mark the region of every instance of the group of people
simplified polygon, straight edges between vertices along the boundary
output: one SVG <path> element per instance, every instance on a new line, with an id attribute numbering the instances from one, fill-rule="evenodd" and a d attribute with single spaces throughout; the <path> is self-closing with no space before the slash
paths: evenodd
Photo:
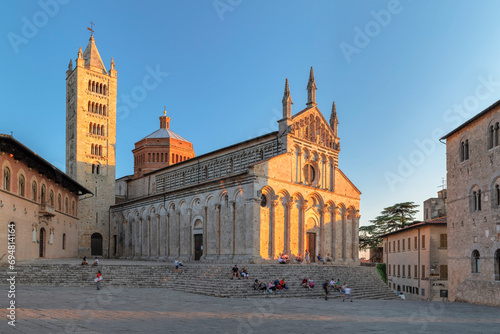
<path id="1" fill-rule="evenodd" d="M 236 263 L 232 269 L 230 279 L 233 279 L 233 277 L 238 277 L 238 279 L 241 279 L 241 277 L 248 279 L 249 275 L 247 270 L 245 266 L 240 271 Z"/>
<path id="2" fill-rule="evenodd" d="M 302 281 L 301 286 L 308 289 L 313 289 L 315 285 L 315 284 L 312 278 L 307 279 L 307 277 L 305 277 Z"/>
<path id="3" fill-rule="evenodd" d="M 284 277 L 280 280 L 276 279 L 274 281 L 270 281 L 267 285 L 264 281 L 259 282 L 259 281 L 260 280 L 256 279 L 251 287 L 255 290 L 261 290 L 265 292 L 263 293 L 273 293 L 271 292 L 282 293 L 284 289 L 288 289 L 288 285 L 287 287 Z"/>
<path id="4" fill-rule="evenodd" d="M 98 266 L 99 262 L 99 260 L 96 256 L 92 265 L 93 266 Z M 82 266 L 87 266 L 88 262 L 87 263 L 87 259 L 85 255 L 82 262 Z"/>
<path id="5" fill-rule="evenodd" d="M 348 299 L 352 302 L 353 301 L 351 295 L 351 288 L 344 282 L 342 285 L 340 279 L 336 281 L 332 278 L 330 282 L 329 283 L 327 279 L 323 284 L 323 288 L 325 292 L 325 300 L 327 300 L 329 291 L 328 291 L 331 287 L 334 291 L 338 291 L 341 294 L 343 294 L 343 302 L 347 299 Z"/>
<path id="6" fill-rule="evenodd" d="M 287 253 L 283 253 L 282 255 L 280 252 L 280 255 L 278 259 L 278 262 L 281 264 L 288 264 L 290 261 L 290 259 Z"/>
<path id="7" fill-rule="evenodd" d="M 308 250 L 306 248 L 305 252 L 305 256 L 303 257 L 301 253 L 297 254 L 295 257 L 294 262 L 301 264 L 305 263 L 306 264 L 310 264 L 310 254 Z M 283 253 L 283 254 L 280 253 L 278 260 L 279 265 L 280 264 L 287 264 L 291 262 L 291 260 L 287 253 Z M 324 259 L 319 253 L 316 258 L 318 262 L 323 262 L 321 263 L 326 264 L 328 262 L 334 262 L 329 253 Z"/>

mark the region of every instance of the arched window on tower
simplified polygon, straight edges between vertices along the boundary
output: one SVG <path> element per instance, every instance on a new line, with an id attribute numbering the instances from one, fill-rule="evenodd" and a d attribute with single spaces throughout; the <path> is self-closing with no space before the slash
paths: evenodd
<path id="1" fill-rule="evenodd" d="M 49 195 L 49 202 L 51 206 L 54 206 L 55 199 L 54 198 L 54 194 L 53 190 L 50 190 Z"/>
<path id="2" fill-rule="evenodd" d="M 94 155 L 94 144 L 91 144 L 91 155 Z"/>
<path id="3" fill-rule="evenodd" d="M 32 199 L 33 201 L 37 201 L 37 185 L 36 181 L 33 181 L 32 184 Z"/>
<path id="4" fill-rule="evenodd" d="M 98 155 L 101 156 L 102 156 L 102 145 L 99 145 L 99 151 Z"/>
<path id="5" fill-rule="evenodd" d="M 499 205 L 500 207 L 500 185 L 497 184 L 495 187 L 496 200 L 495 200 L 497 208 Z"/>
<path id="6" fill-rule="evenodd" d="M 92 86 L 91 81 L 90 79 L 88 85 L 88 90 L 91 91 L 92 90 Z"/>
<path id="7" fill-rule="evenodd" d="M 93 111 L 91 109 L 91 103 L 89 100 L 88 105 L 88 112 L 89 112 Z"/>
<path id="8" fill-rule="evenodd" d="M 62 209 L 62 199 L 61 194 L 58 194 L 58 200 L 57 198 L 58 204 L 58 210 L 61 211 Z"/>
<path id="9" fill-rule="evenodd" d="M 41 202 L 42 204 L 46 204 L 46 188 L 45 184 L 42 184 L 41 189 Z"/>
<path id="10" fill-rule="evenodd" d="M 107 115 L 106 112 L 106 106 L 103 106 L 103 115 L 106 116 Z"/>
<path id="11" fill-rule="evenodd" d="M 92 133 L 92 123 L 89 123 L 89 133 Z"/>
<path id="12" fill-rule="evenodd" d="M 100 165 L 98 164 L 96 164 L 96 174 L 100 174 Z"/>
<path id="13" fill-rule="evenodd" d="M 5 167 L 4 170 L 4 175 L 3 180 L 4 186 L 4 190 L 10 191 L 10 182 L 11 178 L 10 173 L 10 169 L 7 167 Z"/>
<path id="14" fill-rule="evenodd" d="M 107 95 L 107 87 L 108 86 L 104 85 L 103 92 L 104 95 Z"/>
<path id="15" fill-rule="evenodd" d="M 490 149 L 494 147 L 494 127 L 495 126 L 491 125 L 488 130 L 488 149 Z"/>
<path id="16" fill-rule="evenodd" d="M 74 200 L 72 202 L 72 209 L 71 214 L 74 216 L 76 216 L 76 204 Z"/>
<path id="17" fill-rule="evenodd" d="M 92 92 L 95 92 L 95 83 L 93 80 L 92 85 Z"/>
<path id="18" fill-rule="evenodd" d="M 21 174 L 19 177 L 19 195 L 23 197 L 25 196 L 25 179 L 24 175 Z"/>
<path id="19" fill-rule="evenodd" d="M 103 124 L 101 127 L 101 135 L 104 136 L 105 136 L 105 127 Z"/>
<path id="20" fill-rule="evenodd" d="M 495 125 L 494 129 L 493 138 L 493 146 L 496 147 L 499 145 L 499 134 L 500 124 L 498 121 Z"/>
<path id="21" fill-rule="evenodd" d="M 465 141 L 464 156 L 465 160 L 468 160 L 469 158 L 469 141 L 467 140 Z"/>
<path id="22" fill-rule="evenodd" d="M 103 92 L 103 87 L 102 83 L 100 84 L 99 85 L 99 93 L 102 94 Z"/>
<path id="23" fill-rule="evenodd" d="M 471 272 L 474 273 L 480 273 L 481 271 L 481 264 L 480 255 L 479 251 L 475 250 L 472 252 L 471 259 Z"/>
<path id="24" fill-rule="evenodd" d="M 69 202 L 67 196 L 65 199 L 65 213 L 69 213 Z"/>

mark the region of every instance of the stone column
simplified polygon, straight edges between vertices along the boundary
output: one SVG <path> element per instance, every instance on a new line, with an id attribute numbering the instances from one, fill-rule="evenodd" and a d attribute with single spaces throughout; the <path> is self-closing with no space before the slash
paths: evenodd
<path id="1" fill-rule="evenodd" d="M 142 244 L 143 236 L 142 238 L 143 230 L 143 219 L 141 218 L 139 218 L 139 223 L 138 240 L 138 244 L 136 247 L 136 248 L 138 247 L 139 249 L 139 254 L 135 254 L 137 255 L 141 257 L 142 257 Z"/>
<path id="2" fill-rule="evenodd" d="M 333 163 L 331 162 L 329 162 L 329 166 L 330 170 L 329 174 L 330 176 L 329 189 L 330 191 L 334 191 L 334 170 Z"/>
<path id="3" fill-rule="evenodd" d="M 344 262 L 346 259 L 347 242 L 346 237 L 346 214 L 345 210 L 342 210 L 341 214 L 342 224 L 342 258 Z"/>
<path id="4" fill-rule="evenodd" d="M 356 261 L 359 257 L 359 221 L 360 215 L 357 213 L 353 213 L 352 226 L 352 257 L 353 261 Z"/>
<path id="5" fill-rule="evenodd" d="M 194 258 L 193 253 L 194 255 L 193 249 L 194 247 L 192 243 L 193 242 L 192 225 L 192 209 L 190 208 L 187 209 L 188 217 L 189 235 L 189 248 L 188 255 L 190 260 L 192 260 Z"/>
<path id="6" fill-rule="evenodd" d="M 236 202 L 234 201 L 229 201 L 231 213 L 232 227 L 232 255 L 233 257 L 236 253 L 236 248 L 235 250 L 236 244 L 236 215 L 235 208 Z"/>
<path id="7" fill-rule="evenodd" d="M 298 162 L 299 160 L 298 169 L 298 173 L 299 177 L 298 179 L 298 183 L 302 183 L 302 152 L 298 152 Z"/>
<path id="8" fill-rule="evenodd" d="M 207 240 L 208 236 L 208 212 L 207 214 L 208 207 L 206 206 L 202 206 L 204 218 L 203 233 L 203 245 L 202 256 L 205 257 L 207 256 L 208 252 L 208 244 Z"/>
<path id="9" fill-rule="evenodd" d="M 294 204 L 293 200 L 288 202 L 286 202 L 286 206 L 285 210 L 286 210 L 285 231 L 285 250 L 288 255 L 291 256 L 291 210 Z"/>
<path id="10" fill-rule="evenodd" d="M 165 245 L 166 249 L 165 254 L 167 258 L 170 256 L 171 237 L 170 220 L 170 213 L 167 213 L 166 218 L 167 216 L 166 225 L 166 235 L 167 233 L 166 239 L 166 243 Z"/>
<path id="11" fill-rule="evenodd" d="M 322 254 L 322 258 L 324 258 L 326 257 L 324 253 L 325 251 L 325 231 L 324 226 L 325 218 L 325 214 L 328 210 L 328 208 L 323 208 L 319 210 L 318 209 L 320 216 L 320 246 L 319 253 Z"/>
<path id="12" fill-rule="evenodd" d="M 215 204 L 217 221 L 217 237 L 216 235 L 217 243 L 217 254 L 220 258 L 221 252 L 221 230 L 220 232 L 221 224 L 221 204 Z"/>
<path id="13" fill-rule="evenodd" d="M 179 210 L 177 210 L 176 213 L 178 224 L 178 230 L 177 247 L 177 256 L 179 257 L 181 253 L 181 211 Z"/>
<path id="14" fill-rule="evenodd" d="M 279 206 L 279 199 L 275 199 L 271 201 L 270 206 L 270 220 L 269 229 L 270 227 L 269 236 L 270 240 L 269 241 L 269 256 L 271 260 L 275 258 L 275 248 L 276 240 L 275 219 L 275 209 L 278 204 Z"/>
<path id="15" fill-rule="evenodd" d="M 304 242 L 305 236 L 305 211 L 307 208 L 307 204 L 302 204 L 301 206 L 300 204 L 299 221 L 299 249 L 302 256 L 305 256 L 305 252 L 304 254 L 305 248 Z"/>
<path id="16" fill-rule="evenodd" d="M 157 256 L 160 257 L 161 255 L 161 218 L 160 214 L 157 214 L 156 218 L 157 220 Z"/>
<path id="17" fill-rule="evenodd" d="M 330 220 L 331 224 L 331 253 L 332 261 L 336 261 L 336 242 L 335 237 L 336 237 L 335 233 L 336 219 L 336 211 L 337 209 L 333 207 L 329 207 Z"/>

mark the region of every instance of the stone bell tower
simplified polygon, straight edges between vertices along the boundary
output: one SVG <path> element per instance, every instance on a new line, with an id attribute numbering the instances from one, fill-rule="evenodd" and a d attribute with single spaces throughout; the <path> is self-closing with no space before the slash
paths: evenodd
<path id="1" fill-rule="evenodd" d="M 114 244 L 110 232 L 109 207 L 114 204 L 115 174 L 116 118 L 117 84 L 117 74 L 112 57 L 109 72 L 104 66 L 92 35 L 84 52 L 79 48 L 75 69 L 71 59 L 66 74 L 66 173 L 93 193 L 92 197 L 81 198 L 79 205 L 79 257 L 102 256 L 106 257 L 113 254 Z"/>

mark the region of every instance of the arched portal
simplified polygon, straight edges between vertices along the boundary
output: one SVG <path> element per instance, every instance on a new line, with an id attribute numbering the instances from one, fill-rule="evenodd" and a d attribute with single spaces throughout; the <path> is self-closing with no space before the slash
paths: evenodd
<path id="1" fill-rule="evenodd" d="M 99 233 L 93 233 L 91 237 L 91 255 L 94 256 L 102 256 L 102 248 L 103 250 L 102 241 L 102 235 Z"/>

